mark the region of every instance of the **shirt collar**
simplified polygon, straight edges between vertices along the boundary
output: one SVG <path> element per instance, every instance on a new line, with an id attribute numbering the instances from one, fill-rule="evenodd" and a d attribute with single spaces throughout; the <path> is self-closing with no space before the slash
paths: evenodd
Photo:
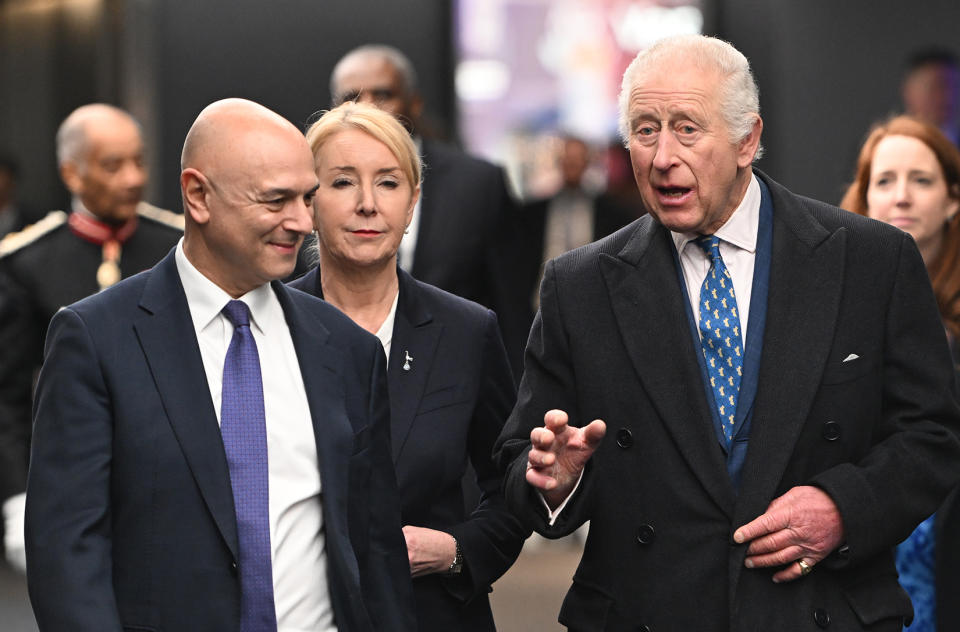
<path id="1" fill-rule="evenodd" d="M 184 289 L 195 330 L 200 333 L 215 320 L 232 297 L 200 272 L 187 258 L 183 249 L 183 237 L 176 246 L 175 259 L 179 275 Z M 265 283 L 238 298 L 246 303 L 251 313 L 251 325 L 262 333 L 270 328 L 277 318 L 283 318 L 282 308 L 269 283 Z"/>
<path id="2" fill-rule="evenodd" d="M 752 253 L 756 252 L 761 196 L 759 183 L 755 175 L 751 173 L 751 179 L 744 197 L 729 219 L 714 234 L 725 242 Z M 700 236 L 696 233 L 686 232 L 682 233 L 671 231 L 671 236 L 678 253 L 682 252 L 686 244 Z"/>

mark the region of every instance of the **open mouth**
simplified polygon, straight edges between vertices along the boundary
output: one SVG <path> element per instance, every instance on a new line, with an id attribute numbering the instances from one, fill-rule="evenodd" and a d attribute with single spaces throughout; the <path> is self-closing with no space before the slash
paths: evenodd
<path id="1" fill-rule="evenodd" d="M 668 198 L 680 199 L 685 195 L 690 192 L 691 188 L 679 187 L 656 187 L 661 196 Z"/>

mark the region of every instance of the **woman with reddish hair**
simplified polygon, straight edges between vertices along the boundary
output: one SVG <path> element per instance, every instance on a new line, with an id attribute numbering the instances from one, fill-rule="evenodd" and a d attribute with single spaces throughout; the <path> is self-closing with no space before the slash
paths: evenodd
<path id="1" fill-rule="evenodd" d="M 855 178 L 840 204 L 843 208 L 897 226 L 911 235 L 917 244 L 929 273 L 955 362 L 960 366 L 960 211 L 960 151 L 935 127 L 906 116 L 897 116 L 874 127 L 861 149 Z M 897 549 L 897 564 L 901 582 L 914 603 L 915 617 L 908 630 L 914 632 L 960 630 L 960 606 L 956 597 L 960 592 L 960 491 L 955 490 L 938 512 L 923 522 Z"/>

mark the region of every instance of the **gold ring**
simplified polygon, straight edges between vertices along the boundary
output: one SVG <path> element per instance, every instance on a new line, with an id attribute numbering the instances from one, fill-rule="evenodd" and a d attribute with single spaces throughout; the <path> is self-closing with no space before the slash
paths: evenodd
<path id="1" fill-rule="evenodd" d="M 797 562 L 800 568 L 801 576 L 805 576 L 809 574 L 813 570 L 813 566 L 809 564 L 803 559 L 799 559 Z"/>

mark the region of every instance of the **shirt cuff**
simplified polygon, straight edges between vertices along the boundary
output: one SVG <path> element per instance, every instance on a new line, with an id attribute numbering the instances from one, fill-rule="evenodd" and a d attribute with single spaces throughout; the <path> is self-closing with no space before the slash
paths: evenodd
<path id="1" fill-rule="evenodd" d="M 582 480 L 584 472 L 582 470 L 572 490 L 556 509 L 551 511 L 549 506 L 543 496 L 539 491 L 537 495 L 547 511 L 548 522 L 548 526 L 553 526 L 558 517 L 575 493 L 579 486 Z"/>

